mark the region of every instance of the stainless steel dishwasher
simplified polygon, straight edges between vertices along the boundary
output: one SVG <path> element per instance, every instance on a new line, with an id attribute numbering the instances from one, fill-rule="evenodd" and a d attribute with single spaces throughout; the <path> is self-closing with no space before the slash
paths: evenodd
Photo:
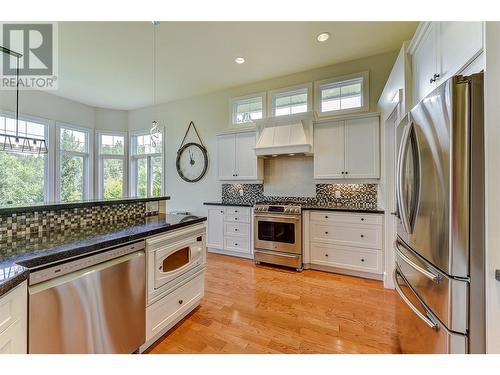
<path id="1" fill-rule="evenodd" d="M 145 241 L 136 243 L 102 252 L 39 270 L 30 274 L 29 287 L 29 306 L 28 349 L 29 353 L 133 353 L 145 342 L 145 308 L 146 304 L 145 277 Z"/>

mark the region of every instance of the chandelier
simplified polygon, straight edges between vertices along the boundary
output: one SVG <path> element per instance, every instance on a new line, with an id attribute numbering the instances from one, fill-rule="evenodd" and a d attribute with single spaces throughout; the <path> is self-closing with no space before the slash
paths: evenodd
<path id="1" fill-rule="evenodd" d="M 19 64 L 22 54 L 13 51 L 7 48 L 0 46 L 0 51 L 16 58 L 16 119 L 15 132 L 8 132 L 6 127 L 2 130 L 0 130 L 0 151 L 33 154 L 47 154 L 48 150 L 46 140 L 42 138 L 32 137 L 28 136 L 27 128 L 25 134 L 20 135 L 19 130 Z"/>

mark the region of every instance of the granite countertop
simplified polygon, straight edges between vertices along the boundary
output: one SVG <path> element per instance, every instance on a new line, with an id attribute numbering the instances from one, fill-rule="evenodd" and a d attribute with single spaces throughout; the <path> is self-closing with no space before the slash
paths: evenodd
<path id="1" fill-rule="evenodd" d="M 385 209 L 378 207 L 372 207 L 340 205 L 322 205 L 306 204 L 301 206 L 303 210 L 307 210 L 330 211 L 348 212 L 359 213 L 366 213 L 381 214 L 385 213 Z"/>
<path id="2" fill-rule="evenodd" d="M 252 207 L 255 205 L 252 203 L 247 202 L 229 201 L 212 201 L 210 202 L 206 202 L 202 203 L 205 205 L 209 205 L 228 206 L 235 206 L 248 207 Z"/>
<path id="3" fill-rule="evenodd" d="M 201 217 L 189 215 L 168 215 L 161 214 L 129 221 L 106 224 L 97 227 L 88 227 L 61 233 L 54 233 L 46 232 L 20 238 L 8 238 L 0 241 L 0 296 L 4 294 L 28 278 L 29 270 L 44 266 L 44 265 L 119 245 L 140 240 L 146 237 L 176 229 L 189 225 L 205 221 L 207 217 Z"/>
<path id="4" fill-rule="evenodd" d="M 170 200 L 170 196 L 161 196 L 159 197 L 139 198 L 135 197 L 114 199 L 92 199 L 80 201 L 68 202 L 55 202 L 24 205 L 8 205 L 0 206 L 0 215 L 38 211 L 56 210 L 63 209 L 69 209 L 83 207 L 96 206 L 113 205 L 127 203 L 132 203 L 156 201 L 163 201 Z"/>

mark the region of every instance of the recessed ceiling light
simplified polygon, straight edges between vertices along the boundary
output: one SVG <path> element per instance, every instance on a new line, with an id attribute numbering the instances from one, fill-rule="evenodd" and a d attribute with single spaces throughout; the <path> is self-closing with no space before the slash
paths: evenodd
<path id="1" fill-rule="evenodd" d="M 238 64 L 243 64 L 245 61 L 246 60 L 242 57 L 237 57 L 236 59 L 235 57 L 235 62 Z"/>
<path id="2" fill-rule="evenodd" d="M 328 40 L 330 38 L 331 34 L 328 32 L 323 32 L 319 34 L 318 33 L 317 40 L 320 42 L 324 42 Z"/>

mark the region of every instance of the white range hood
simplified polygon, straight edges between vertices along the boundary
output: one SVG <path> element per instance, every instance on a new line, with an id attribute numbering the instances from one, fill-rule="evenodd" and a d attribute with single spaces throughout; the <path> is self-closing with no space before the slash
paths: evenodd
<path id="1" fill-rule="evenodd" d="M 257 156 L 291 155 L 296 154 L 313 155 L 313 119 L 314 117 L 312 112 L 295 115 L 289 116 L 267 118 L 255 121 L 257 129 L 257 141 L 255 151 Z"/>

